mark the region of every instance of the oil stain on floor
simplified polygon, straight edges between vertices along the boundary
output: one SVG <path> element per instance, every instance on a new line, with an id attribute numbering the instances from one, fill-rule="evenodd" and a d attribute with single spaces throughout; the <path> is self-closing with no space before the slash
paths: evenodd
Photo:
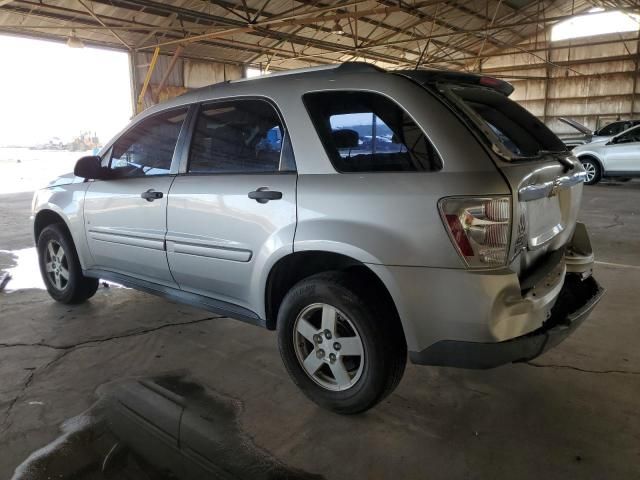
<path id="1" fill-rule="evenodd" d="M 324 477 L 288 467 L 255 445 L 243 431 L 238 421 L 240 404 L 232 399 L 206 390 L 200 385 L 175 374 L 148 379 L 137 379 L 108 384 L 98 389 L 99 399 L 89 411 L 64 423 L 61 428 L 63 434 L 50 444 L 33 453 L 16 469 L 13 480 L 72 479 L 76 480 L 121 479 L 161 480 L 186 479 L 318 480 Z"/>

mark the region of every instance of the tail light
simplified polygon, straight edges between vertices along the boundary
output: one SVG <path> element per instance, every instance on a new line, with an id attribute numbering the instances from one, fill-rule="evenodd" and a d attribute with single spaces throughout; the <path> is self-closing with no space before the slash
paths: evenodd
<path id="1" fill-rule="evenodd" d="M 440 212 L 445 226 L 458 252 L 469 267 L 493 267 L 506 265 L 508 257 L 511 230 L 512 208 L 512 201 L 510 196 L 502 197 L 452 197 L 441 199 L 439 203 Z"/>

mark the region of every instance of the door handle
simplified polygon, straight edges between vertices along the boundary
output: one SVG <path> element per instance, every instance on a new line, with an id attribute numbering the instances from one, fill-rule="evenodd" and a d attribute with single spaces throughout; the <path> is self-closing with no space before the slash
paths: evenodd
<path id="1" fill-rule="evenodd" d="M 259 203 L 264 204 L 271 200 L 278 200 L 282 198 L 282 192 L 268 190 L 268 187 L 261 187 L 256 190 L 248 193 L 248 198 L 255 200 Z"/>
<path id="2" fill-rule="evenodd" d="M 152 202 L 157 199 L 163 198 L 163 192 L 159 192 L 152 190 L 154 189 L 150 189 L 146 191 L 141 193 L 141 198 L 145 199 L 149 202 Z"/>

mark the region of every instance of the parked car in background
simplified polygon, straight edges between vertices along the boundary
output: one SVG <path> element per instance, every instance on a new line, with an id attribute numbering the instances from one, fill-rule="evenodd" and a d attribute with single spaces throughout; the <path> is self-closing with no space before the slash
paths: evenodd
<path id="1" fill-rule="evenodd" d="M 640 124 L 615 136 L 602 139 L 583 145 L 578 146 L 573 149 L 573 153 L 581 162 L 586 173 L 585 184 L 592 185 L 597 183 L 603 178 L 613 178 L 619 180 L 625 180 L 635 177 L 640 177 Z"/>
<path id="2" fill-rule="evenodd" d="M 640 124 L 640 120 L 622 120 L 613 122 L 593 132 L 585 126 L 571 119 L 562 116 L 559 120 L 577 130 L 582 135 L 574 135 L 562 136 L 561 139 L 570 150 L 579 145 L 582 145 L 610 138 L 628 129 Z"/>
<path id="3" fill-rule="evenodd" d="M 196 90 L 145 111 L 95 156 L 79 159 L 74 173 L 88 181 L 38 190 L 33 201 L 33 227 L 42 275 L 50 295 L 61 303 L 79 303 L 95 294 L 100 277 L 277 331 L 281 357 L 292 379 L 311 400 L 340 413 L 358 413 L 372 407 L 393 391 L 403 375 L 407 357 L 416 364 L 482 368 L 531 359 L 565 339 L 590 313 L 604 292 L 592 275 L 593 257 L 585 225 L 577 222 L 585 172 L 561 141 L 533 115 L 508 98 L 514 87 L 498 79 L 454 72 L 412 70 L 387 72 L 367 64 L 350 63 L 227 83 Z M 224 338 L 202 337 L 212 345 Z"/>

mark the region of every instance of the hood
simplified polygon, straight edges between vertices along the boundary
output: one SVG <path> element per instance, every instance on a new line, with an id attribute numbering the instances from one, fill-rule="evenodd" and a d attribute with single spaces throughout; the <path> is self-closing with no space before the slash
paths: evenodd
<path id="1" fill-rule="evenodd" d="M 71 184 L 76 183 L 83 183 L 84 179 L 80 177 L 76 177 L 71 171 L 70 173 L 62 175 L 54 179 L 47 184 L 47 188 L 52 187 Z"/>
<path id="2" fill-rule="evenodd" d="M 610 141 L 611 137 L 600 137 L 598 140 L 588 143 L 581 145 L 576 146 L 572 151 L 574 154 L 581 151 L 586 150 L 591 150 L 594 148 L 600 147 L 606 145 Z"/>
<path id="3" fill-rule="evenodd" d="M 596 142 L 607 141 L 611 140 L 615 135 L 594 135 L 592 138 L 592 143 Z"/>
<path id="4" fill-rule="evenodd" d="M 559 120 L 568 125 L 572 127 L 582 133 L 586 135 L 593 135 L 593 132 L 585 126 L 571 119 L 564 117 L 560 117 Z"/>

